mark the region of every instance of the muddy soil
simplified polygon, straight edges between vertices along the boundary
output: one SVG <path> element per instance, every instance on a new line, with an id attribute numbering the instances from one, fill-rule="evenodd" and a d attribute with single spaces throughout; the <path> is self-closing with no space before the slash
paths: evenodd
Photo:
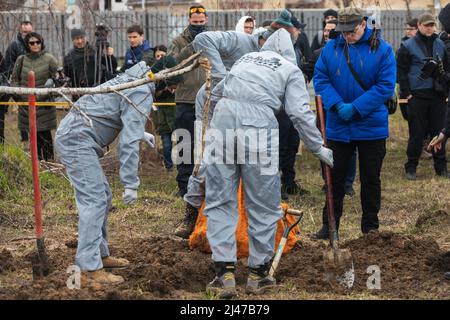
<path id="1" fill-rule="evenodd" d="M 351 250 L 355 271 L 355 280 L 352 289 L 339 289 L 341 294 L 348 295 L 356 293 L 368 293 L 393 298 L 413 298 L 424 297 L 428 294 L 437 297 L 449 299 L 450 291 L 450 285 L 443 280 L 443 272 L 450 269 L 450 255 L 441 251 L 435 241 L 430 238 L 420 238 L 387 232 L 371 233 L 358 239 L 349 241 L 341 247 Z M 330 286 L 324 277 L 323 261 L 321 255 L 322 248 L 299 244 L 294 253 L 286 257 L 280 267 L 278 276 L 285 281 L 290 281 L 298 288 L 310 292 L 329 292 Z M 370 275 L 367 270 L 371 266 L 378 266 L 381 273 L 381 290 L 368 290 L 367 281 Z"/>
<path id="2" fill-rule="evenodd" d="M 69 275 L 66 271 L 73 261 L 76 249 L 65 247 L 60 247 L 49 252 L 53 272 L 43 280 L 25 282 L 15 287 L 8 287 L 0 290 L 0 299 L 157 299 L 204 298 L 204 286 L 215 277 L 210 255 L 195 250 L 190 252 L 187 242 L 169 237 L 154 236 L 146 239 L 135 239 L 111 246 L 112 254 L 127 258 L 132 263 L 128 269 L 113 271 L 126 279 L 125 283 L 112 287 L 88 284 L 79 290 L 68 290 L 66 283 Z M 448 299 L 450 295 L 450 284 L 442 280 L 442 273 L 450 267 L 450 254 L 442 252 L 432 238 L 420 238 L 384 232 L 375 233 L 347 242 L 342 246 L 351 250 L 355 268 L 355 281 L 352 289 L 334 288 L 334 292 L 349 298 L 356 293 L 362 294 L 367 293 L 379 295 L 384 298 L 426 298 L 428 294 L 434 298 Z M 324 280 L 322 250 L 326 248 L 326 243 L 299 242 L 290 254 L 283 256 L 276 275 L 282 291 L 292 292 L 296 290 L 325 294 L 331 290 L 330 284 Z M 369 276 L 366 269 L 372 265 L 378 265 L 381 271 L 381 290 L 368 290 L 366 282 Z M 15 261 L 15 271 L 31 272 L 31 265 L 26 257 L 13 257 L 3 251 L 0 256 L 0 261 Z M 237 282 L 242 298 L 247 273 L 244 259 L 237 264 Z"/>

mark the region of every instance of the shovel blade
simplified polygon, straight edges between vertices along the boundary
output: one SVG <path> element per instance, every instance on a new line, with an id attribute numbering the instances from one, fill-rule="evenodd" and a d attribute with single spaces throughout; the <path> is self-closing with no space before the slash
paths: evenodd
<path id="1" fill-rule="evenodd" d="M 39 238 L 41 239 L 37 239 L 37 251 L 33 254 L 31 258 L 33 277 L 34 280 L 40 279 L 43 277 L 47 276 L 50 272 L 50 268 L 48 256 L 47 256 L 44 243 L 44 238 Z"/>
<path id="2" fill-rule="evenodd" d="M 336 283 L 343 287 L 350 288 L 353 286 L 355 276 L 354 273 L 354 268 L 352 256 L 350 251 L 346 249 L 334 249 L 330 248 L 330 249 L 323 251 L 323 259 L 326 279 L 333 287 Z"/>

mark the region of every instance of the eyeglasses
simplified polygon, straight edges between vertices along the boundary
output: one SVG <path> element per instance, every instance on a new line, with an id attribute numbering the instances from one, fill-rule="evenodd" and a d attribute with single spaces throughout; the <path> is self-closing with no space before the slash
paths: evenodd
<path id="1" fill-rule="evenodd" d="M 191 14 L 196 13 L 206 13 L 206 9 L 201 7 L 194 7 L 190 9 L 190 12 Z"/>
<path id="2" fill-rule="evenodd" d="M 344 31 L 343 34 L 346 35 L 354 35 L 362 25 L 360 24 L 358 25 L 357 25 L 353 31 Z"/>
<path id="3" fill-rule="evenodd" d="M 40 45 L 41 43 L 41 41 L 29 41 L 28 44 L 32 46 L 35 45 Z"/>

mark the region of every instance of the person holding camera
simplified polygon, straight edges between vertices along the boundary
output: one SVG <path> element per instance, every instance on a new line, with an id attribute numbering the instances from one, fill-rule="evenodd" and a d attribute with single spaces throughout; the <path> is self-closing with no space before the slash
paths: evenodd
<path id="1" fill-rule="evenodd" d="M 440 133 L 433 138 L 428 147 L 428 151 L 433 149 L 436 152 L 442 149 L 446 144 L 447 140 L 450 136 L 450 101 L 447 106 L 447 113 L 445 122 L 445 126 Z M 438 18 L 444 30 L 441 32 L 440 37 L 444 42 L 446 51 L 449 58 L 450 56 L 448 53 L 450 53 L 450 4 L 448 4 L 440 11 Z M 447 267 L 448 271 L 444 273 L 444 279 L 450 280 L 450 263 Z"/>
<path id="2" fill-rule="evenodd" d="M 408 159 L 405 165 L 406 179 L 411 180 L 416 180 L 416 171 L 422 151 L 424 135 L 428 133 L 432 136 L 436 136 L 444 126 L 446 110 L 446 98 L 448 94 L 448 61 L 444 43 L 436 33 L 436 22 L 434 16 L 429 13 L 425 13 L 418 17 L 418 30 L 417 35 L 402 43 L 397 55 L 398 78 L 400 89 L 407 96 L 408 102 L 408 115 L 409 137 L 407 152 Z M 434 169 L 438 176 L 448 177 L 447 165 L 445 155 L 445 147 L 438 150 L 433 150 Z"/>
<path id="3" fill-rule="evenodd" d="M 97 45 L 95 49 L 87 40 L 86 33 L 83 29 L 71 29 L 71 36 L 73 47 L 64 58 L 63 63 L 65 76 L 70 78 L 69 87 L 92 87 L 105 82 L 115 76 L 117 65 L 117 61 L 113 54 L 113 48 L 105 45 L 106 35 L 96 33 L 98 41 L 95 41 Z"/>

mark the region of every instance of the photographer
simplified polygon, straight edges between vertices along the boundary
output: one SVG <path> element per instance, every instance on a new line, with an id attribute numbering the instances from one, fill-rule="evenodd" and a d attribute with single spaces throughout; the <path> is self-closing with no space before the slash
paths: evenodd
<path id="1" fill-rule="evenodd" d="M 117 61 L 113 54 L 113 48 L 109 47 L 107 40 L 107 32 L 104 26 L 99 25 L 96 31 L 96 48 L 92 47 L 87 40 L 85 31 L 82 29 L 71 29 L 71 36 L 74 47 L 64 58 L 64 74 L 70 78 L 69 87 L 92 87 L 105 82 L 115 76 L 117 65 Z"/>
<path id="2" fill-rule="evenodd" d="M 416 180 L 416 172 L 423 145 L 423 138 L 427 133 L 433 136 L 437 135 L 444 126 L 446 99 L 448 92 L 447 84 L 448 78 L 448 62 L 444 43 L 436 33 L 436 22 L 433 15 L 426 13 L 418 17 L 418 33 L 410 39 L 403 42 L 398 52 L 397 64 L 398 70 L 398 79 L 400 86 L 400 91 L 406 95 L 408 100 L 408 114 L 409 136 L 407 151 L 408 160 L 405 165 L 406 179 L 411 180 Z M 445 155 L 445 149 L 441 148 L 438 152 L 433 151 L 434 168 L 437 175 L 448 177 Z"/>

